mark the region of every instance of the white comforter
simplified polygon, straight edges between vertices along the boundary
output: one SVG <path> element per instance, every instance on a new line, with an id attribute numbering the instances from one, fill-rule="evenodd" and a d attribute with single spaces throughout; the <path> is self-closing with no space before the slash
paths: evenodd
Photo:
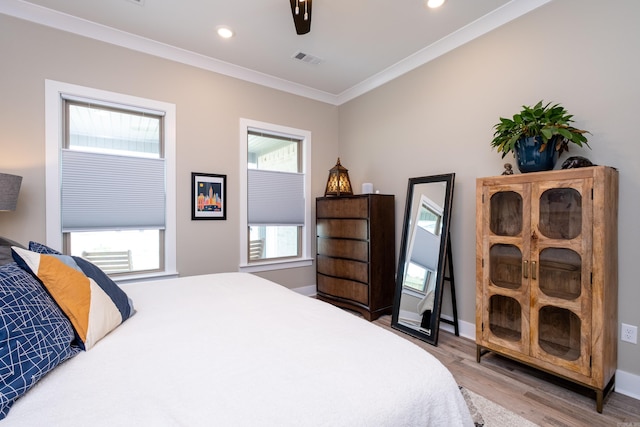
<path id="1" fill-rule="evenodd" d="M 241 273 L 226 273 L 128 285 L 123 288 L 133 300 L 137 313 L 92 348 L 59 366 L 16 402 L 1 426 L 305 426 L 442 426 L 473 425 L 465 403 L 450 373 L 431 355 L 408 341 L 349 313 L 325 303 L 296 293 L 253 275 Z"/>

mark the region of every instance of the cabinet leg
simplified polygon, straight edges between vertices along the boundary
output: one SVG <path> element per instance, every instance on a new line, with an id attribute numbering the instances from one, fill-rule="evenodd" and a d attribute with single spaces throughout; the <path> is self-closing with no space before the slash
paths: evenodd
<path id="1" fill-rule="evenodd" d="M 486 349 L 484 349 L 481 345 L 477 345 L 476 350 L 476 359 L 477 363 L 480 363 L 481 357 L 485 354 L 490 352 L 490 350 Z"/>
<path id="2" fill-rule="evenodd" d="M 604 400 L 615 388 L 615 375 L 613 375 L 611 379 L 607 385 L 603 390 L 595 390 L 596 394 L 596 408 L 598 413 L 602 413 Z"/>

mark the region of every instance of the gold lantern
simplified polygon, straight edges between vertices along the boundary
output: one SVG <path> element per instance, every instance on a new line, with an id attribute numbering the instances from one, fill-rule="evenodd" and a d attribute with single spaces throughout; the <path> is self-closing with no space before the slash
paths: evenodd
<path id="1" fill-rule="evenodd" d="M 324 196 L 336 196 L 353 195 L 353 191 L 351 185 L 347 169 L 341 165 L 339 157 L 335 166 L 329 171 L 329 175 Z"/>

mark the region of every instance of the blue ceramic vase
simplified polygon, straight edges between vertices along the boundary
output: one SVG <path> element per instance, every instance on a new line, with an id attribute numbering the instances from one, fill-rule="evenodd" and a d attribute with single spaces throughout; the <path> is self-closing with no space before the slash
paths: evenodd
<path id="1" fill-rule="evenodd" d="M 558 158 L 558 153 L 555 149 L 556 141 L 556 136 L 549 140 L 544 150 L 540 151 L 542 143 L 542 137 L 538 136 L 534 137 L 525 137 L 518 140 L 515 145 L 515 156 L 518 168 L 523 173 L 553 170 Z"/>

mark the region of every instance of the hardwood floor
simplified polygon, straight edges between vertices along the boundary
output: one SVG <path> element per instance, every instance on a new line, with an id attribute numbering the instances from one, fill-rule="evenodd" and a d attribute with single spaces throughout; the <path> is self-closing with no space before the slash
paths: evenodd
<path id="1" fill-rule="evenodd" d="M 610 393 L 605 401 L 602 415 L 597 413 L 593 391 L 492 353 L 483 356 L 480 363 L 476 363 L 476 347 L 475 342 L 441 330 L 437 348 L 390 327 L 390 316 L 381 316 L 375 323 L 413 342 L 438 358 L 452 373 L 459 385 L 463 386 L 541 426 L 597 426 L 640 427 L 640 401 L 615 392 Z"/>

